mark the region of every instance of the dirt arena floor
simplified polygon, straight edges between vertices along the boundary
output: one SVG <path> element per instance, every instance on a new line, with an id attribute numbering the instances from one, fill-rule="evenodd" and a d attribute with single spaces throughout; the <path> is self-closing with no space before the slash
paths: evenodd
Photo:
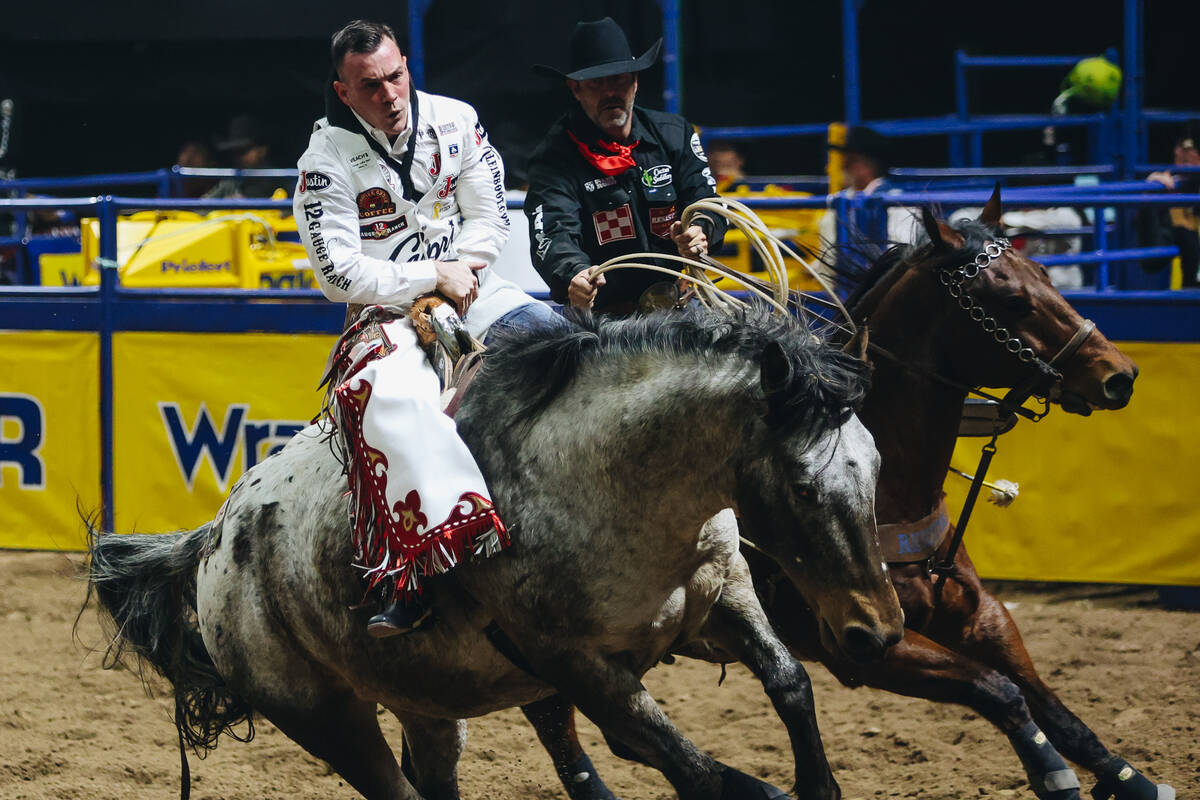
<path id="1" fill-rule="evenodd" d="M 0 551 L 0 798 L 7 800 L 178 798 L 179 761 L 166 700 L 147 698 L 132 673 L 101 670 L 99 655 L 86 650 L 102 641 L 94 610 L 85 614 L 74 642 L 71 630 L 85 589 L 74 576 L 79 556 Z M 1107 744 L 1156 779 L 1173 784 L 1182 799 L 1200 795 L 1200 614 L 1161 609 L 1153 592 L 1097 587 L 1031 589 L 1002 587 L 1040 671 Z M 826 750 L 847 798 L 912 797 L 934 800 L 985 797 L 1033 798 L 1014 755 L 998 732 L 966 709 L 901 698 L 867 689 L 845 690 L 819 666 L 811 667 Z M 790 785 L 791 767 L 786 736 L 755 680 L 741 668 L 731 669 L 723 687 L 718 687 L 719 667 L 681 660 L 655 669 L 645 682 L 683 731 L 720 759 L 781 786 Z M 250 745 L 227 740 L 204 761 L 192 760 L 195 800 L 329 799 L 358 797 L 321 763 L 307 755 L 264 721 Z M 548 760 L 519 712 L 513 710 L 473 721 L 460 771 L 463 797 L 478 800 L 537 800 L 564 797 Z M 606 752 L 595 729 L 583 721 L 581 735 L 601 774 L 624 800 L 656 800 L 675 796 L 655 771 L 620 761 Z M 392 740 L 399 742 L 398 726 L 389 715 L 382 721 Z"/>

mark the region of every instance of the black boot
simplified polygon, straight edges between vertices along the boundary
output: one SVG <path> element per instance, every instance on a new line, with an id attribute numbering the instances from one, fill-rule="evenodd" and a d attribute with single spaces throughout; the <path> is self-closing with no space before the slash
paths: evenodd
<path id="1" fill-rule="evenodd" d="M 424 598 L 418 596 L 408 601 L 397 597 L 379 613 L 370 618 L 367 624 L 368 633 L 375 638 L 384 638 L 411 632 L 427 622 L 432 612 L 431 606 L 425 602 Z"/>

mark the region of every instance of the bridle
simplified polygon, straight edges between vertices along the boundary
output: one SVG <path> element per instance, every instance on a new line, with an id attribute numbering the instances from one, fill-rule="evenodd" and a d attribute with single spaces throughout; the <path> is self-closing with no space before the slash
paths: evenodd
<path id="1" fill-rule="evenodd" d="M 1089 319 L 1084 319 L 1068 342 L 1048 361 L 1042 359 L 1015 334 L 999 324 L 967 290 L 966 284 L 978 276 L 1013 246 L 1008 238 L 998 236 L 985 244 L 984 249 L 970 261 L 953 268 L 948 267 L 939 270 L 939 279 L 949 294 L 968 315 L 988 334 L 1021 362 L 1029 365 L 1033 371 L 1030 379 L 1012 389 L 999 401 L 1003 411 L 1010 411 L 1037 422 L 1048 413 L 1048 395 L 1064 379 L 1059 367 L 1073 357 L 1095 330 L 1095 323 Z M 1024 408 L 1023 404 L 1031 396 L 1038 398 L 1042 404 L 1040 412 Z M 971 391 L 977 394 L 983 394 L 973 387 Z"/>
<path id="2" fill-rule="evenodd" d="M 1008 238 L 997 236 L 984 245 L 984 249 L 971 260 L 956 267 L 944 267 L 939 272 L 940 282 L 955 301 L 979 326 L 1007 351 L 1032 369 L 1031 378 L 1011 389 L 1003 398 L 993 397 L 977 387 L 970 387 L 932 372 L 920 371 L 942 382 L 999 403 L 1001 415 L 1014 413 L 1036 422 L 1045 417 L 1049 408 L 1049 393 L 1064 380 L 1060 367 L 1074 356 L 1096 329 L 1095 323 L 1089 319 L 1084 319 L 1066 344 L 1047 361 L 1039 357 L 1033 349 L 996 320 L 967 290 L 967 284 L 977 277 L 1013 246 Z M 996 452 L 996 442 L 1000 432 L 998 427 L 981 450 L 981 457 L 955 528 L 955 532 L 945 558 L 935 563 L 927 562 L 929 572 L 940 577 L 933 585 L 935 606 L 939 603 L 948 576 L 955 571 L 954 562 L 991 461 Z M 1024 404 L 1032 395 L 1041 401 L 1041 410 L 1027 409 Z M 892 360 L 904 366 L 900 360 L 888 353 Z"/>

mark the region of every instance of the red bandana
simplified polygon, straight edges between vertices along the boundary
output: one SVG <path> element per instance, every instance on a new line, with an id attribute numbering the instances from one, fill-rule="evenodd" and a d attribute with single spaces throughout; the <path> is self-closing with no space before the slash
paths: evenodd
<path id="1" fill-rule="evenodd" d="M 613 155 L 606 155 L 594 152 L 589 146 L 568 129 L 567 133 L 573 141 L 581 155 L 600 172 L 608 176 L 615 176 L 634 166 L 635 162 L 632 156 L 632 150 L 639 145 L 640 140 L 632 142 L 629 146 L 610 141 L 598 140 L 596 146 L 602 148 Z"/>

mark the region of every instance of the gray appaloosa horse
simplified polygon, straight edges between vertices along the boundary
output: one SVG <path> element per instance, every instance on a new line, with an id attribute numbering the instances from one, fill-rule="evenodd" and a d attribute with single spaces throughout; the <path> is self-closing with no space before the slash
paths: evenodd
<path id="1" fill-rule="evenodd" d="M 165 535 L 98 535 L 91 545 L 90 582 L 115 628 L 113 647 L 130 649 L 174 684 L 180 740 L 204 748 L 258 711 L 369 798 L 457 799 L 456 767 L 465 739 L 465 719 L 561 693 L 632 754 L 661 770 L 683 799 L 782 798 L 780 790 L 712 760 L 678 732 L 640 683 L 640 676 L 708 622 L 708 634 L 756 672 L 792 735 L 798 785 L 817 786 L 827 797 L 837 790 L 821 749 L 807 676 L 770 630 L 738 552 L 737 513 L 758 547 L 771 554 L 812 599 L 829 644 L 859 658 L 875 657 L 902 635 L 902 616 L 874 535 L 873 496 L 879 460 L 871 438 L 850 410 L 865 393 L 864 365 L 821 342 L 793 321 L 751 311 L 735 319 L 699 311 L 620 322 L 584 320 L 575 330 L 510 334 L 493 349 L 457 417 L 460 432 L 477 457 L 514 540 L 511 549 L 430 580 L 437 624 L 402 637 L 376 641 L 367 635 L 362 614 L 347 610 L 362 598 L 352 561 L 344 475 L 318 428 L 311 428 L 243 476 L 215 521 L 194 531 Z M 405 765 L 398 764 L 376 723 L 377 703 L 393 711 L 404 725 Z M 503 633 L 499 649 L 488 639 L 488 628 Z"/>

